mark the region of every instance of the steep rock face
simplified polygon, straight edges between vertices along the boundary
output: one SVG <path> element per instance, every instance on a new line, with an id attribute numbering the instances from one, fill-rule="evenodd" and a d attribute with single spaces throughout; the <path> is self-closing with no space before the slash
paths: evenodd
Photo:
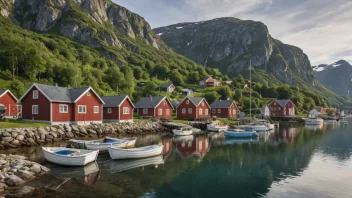
<path id="1" fill-rule="evenodd" d="M 287 45 L 271 37 L 267 28 L 262 22 L 246 21 L 234 18 L 220 18 L 214 20 L 192 23 L 182 23 L 153 29 L 164 41 L 167 45 L 177 52 L 205 66 L 215 67 L 219 69 L 230 76 L 234 76 L 248 69 L 249 65 L 249 60 L 251 60 L 251 65 L 259 69 L 262 69 L 272 74 L 283 82 L 295 85 L 298 77 L 311 84 L 313 83 L 314 77 L 308 57 L 304 54 L 302 50 L 294 46 Z"/>
<path id="2" fill-rule="evenodd" d="M 58 33 L 82 43 L 86 43 L 93 47 L 100 47 L 106 45 L 121 47 L 124 46 L 131 46 L 130 39 L 137 39 L 148 45 L 158 49 L 167 50 L 167 48 L 161 40 L 153 32 L 149 24 L 140 16 L 129 11 L 123 7 L 115 4 L 108 0 L 12 0 L 8 2 L 1 0 L 0 4 L 1 10 L 1 15 L 10 17 L 15 23 L 26 29 L 29 29 L 46 32 L 46 31 Z M 12 13 L 8 11 L 9 5 L 12 5 Z"/>
<path id="3" fill-rule="evenodd" d="M 352 91 L 352 67 L 348 62 L 344 60 L 341 60 L 329 65 L 327 64 L 323 64 L 318 66 L 314 66 L 315 74 L 316 78 L 326 87 L 337 94 L 342 96 L 351 97 L 351 95 L 350 91 Z"/>

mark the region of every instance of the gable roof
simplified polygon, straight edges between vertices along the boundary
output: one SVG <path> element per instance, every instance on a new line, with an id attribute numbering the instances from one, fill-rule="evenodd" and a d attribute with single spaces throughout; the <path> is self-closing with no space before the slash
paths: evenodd
<path id="1" fill-rule="evenodd" d="M 230 105 L 234 104 L 236 107 L 237 109 L 237 106 L 233 100 L 218 100 L 220 101 L 215 101 L 209 106 L 212 108 L 228 108 L 232 106 Z"/>
<path id="2" fill-rule="evenodd" d="M 212 78 L 212 76 L 207 76 L 209 77 L 204 78 L 201 80 L 199 81 L 205 81 L 205 82 L 210 78 Z"/>
<path id="3" fill-rule="evenodd" d="M 0 98 L 7 93 L 9 93 L 16 101 L 17 103 L 18 101 L 17 97 L 13 94 L 12 93 L 9 89 L 5 89 L 7 90 L 0 90 Z"/>
<path id="4" fill-rule="evenodd" d="M 180 104 L 184 102 L 187 98 L 197 107 L 198 107 L 203 99 L 204 99 L 204 100 L 206 104 L 210 107 L 210 106 L 206 100 L 205 99 L 206 98 L 200 97 L 192 97 L 186 96 L 180 103 Z"/>
<path id="5" fill-rule="evenodd" d="M 104 104 L 104 102 L 100 97 L 91 87 L 81 88 L 67 88 L 55 86 L 46 85 L 38 84 L 34 83 L 21 98 L 20 101 L 24 98 L 33 87 L 36 87 L 49 101 L 54 102 L 63 102 L 74 103 L 78 101 L 82 96 L 90 90 L 97 96 L 100 101 Z"/>
<path id="6" fill-rule="evenodd" d="M 289 99 L 281 100 L 274 99 L 270 104 L 275 101 L 282 107 L 286 106 L 287 103 L 290 102 L 296 107 L 294 103 Z"/>
<path id="7" fill-rule="evenodd" d="M 104 107 L 119 107 L 126 99 L 129 100 L 129 101 L 132 105 L 134 108 L 134 105 L 128 96 L 129 95 L 125 95 L 123 96 L 106 96 L 102 97 L 103 101 L 105 102 Z"/>
<path id="8" fill-rule="evenodd" d="M 165 98 L 168 101 L 172 108 L 173 108 L 171 103 L 166 96 L 149 96 L 151 97 L 146 97 L 142 98 L 135 104 L 135 108 L 153 108 L 157 107 Z"/>
<path id="9" fill-rule="evenodd" d="M 169 88 L 172 84 L 173 86 L 173 83 L 170 83 L 166 84 L 162 84 L 158 87 L 165 89 Z"/>

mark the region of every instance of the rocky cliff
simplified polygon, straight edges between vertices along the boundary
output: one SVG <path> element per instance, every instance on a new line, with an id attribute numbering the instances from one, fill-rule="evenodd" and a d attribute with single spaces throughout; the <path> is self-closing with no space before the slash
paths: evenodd
<path id="1" fill-rule="evenodd" d="M 313 67 L 315 75 L 318 81 L 319 81 L 326 87 L 337 94 L 342 96 L 351 97 L 351 95 L 350 91 L 352 91 L 352 67 L 348 62 L 344 60 L 341 60 L 329 65 L 327 64 L 323 64 L 316 66 Z"/>
<path id="2" fill-rule="evenodd" d="M 113 3 L 109 0 L 9 0 L 11 1 L 0 0 L 0 11 L 1 15 L 11 18 L 13 22 L 26 29 L 34 30 L 42 32 L 52 32 L 63 35 L 81 43 L 85 43 L 93 47 L 101 47 L 105 45 L 122 47 L 126 46 L 132 49 L 134 44 L 130 42 L 136 40 L 158 49 L 167 50 L 167 48 L 157 35 L 155 35 L 150 26 L 142 17 L 129 11 L 123 7 Z"/>
<path id="3" fill-rule="evenodd" d="M 164 41 L 167 45 L 177 52 L 207 67 L 214 67 L 219 68 L 221 72 L 225 73 L 232 77 L 248 69 L 249 65 L 249 59 L 254 67 L 265 71 L 272 74 L 282 82 L 290 84 L 297 84 L 301 80 L 310 84 L 314 84 L 314 75 L 307 55 L 298 47 L 287 45 L 279 41 L 272 38 L 266 26 L 260 22 L 242 20 L 235 18 L 221 18 L 213 20 L 191 23 L 182 23 L 153 29 Z"/>

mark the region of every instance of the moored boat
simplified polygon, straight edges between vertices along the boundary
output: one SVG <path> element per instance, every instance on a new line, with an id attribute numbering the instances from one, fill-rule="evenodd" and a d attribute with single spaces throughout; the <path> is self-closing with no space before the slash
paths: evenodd
<path id="1" fill-rule="evenodd" d="M 162 153 L 163 146 L 161 145 L 150 145 L 152 146 L 148 146 L 137 148 L 123 149 L 115 147 L 109 147 L 108 150 L 111 158 L 114 159 L 124 159 L 143 158 L 155 156 L 163 154 Z"/>
<path id="2" fill-rule="evenodd" d="M 228 137 L 237 138 L 248 138 L 257 137 L 259 136 L 257 132 L 253 130 L 250 130 L 246 129 L 248 130 L 236 129 L 232 129 L 224 131 L 224 135 Z"/>
<path id="3" fill-rule="evenodd" d="M 173 135 L 180 136 L 187 136 L 192 134 L 193 132 L 193 128 L 191 127 L 181 127 L 177 129 L 173 129 L 172 132 L 175 134 Z"/>
<path id="4" fill-rule="evenodd" d="M 134 147 L 137 138 L 117 138 L 107 137 L 104 139 L 89 141 L 84 142 L 86 149 L 93 150 L 98 150 L 101 152 L 107 151 L 109 146 L 116 146 L 120 148 L 129 148 Z"/>
<path id="5" fill-rule="evenodd" d="M 269 127 L 268 127 L 264 125 L 248 124 L 250 125 L 239 125 L 238 128 L 246 130 L 248 129 L 252 129 L 257 132 L 261 132 L 269 130 Z"/>
<path id="6" fill-rule="evenodd" d="M 70 148 L 58 147 L 42 147 L 42 149 L 45 159 L 52 163 L 53 163 L 66 166 L 83 166 L 96 160 L 98 155 L 99 151 L 95 151 L 79 149 Z"/>
<path id="7" fill-rule="evenodd" d="M 217 132 L 224 131 L 228 129 L 229 127 L 228 125 L 214 124 L 209 124 L 207 125 L 207 129 L 208 131 Z"/>
<path id="8" fill-rule="evenodd" d="M 319 125 L 323 124 L 324 120 L 320 118 L 309 118 L 305 119 L 305 124 L 308 125 Z"/>

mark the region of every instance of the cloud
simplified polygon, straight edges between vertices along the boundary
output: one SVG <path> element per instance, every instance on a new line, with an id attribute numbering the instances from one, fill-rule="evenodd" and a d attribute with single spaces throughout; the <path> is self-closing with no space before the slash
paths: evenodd
<path id="1" fill-rule="evenodd" d="M 294 45 L 302 48 L 309 57 L 313 65 L 324 63 L 331 63 L 340 59 L 344 59 L 352 63 L 352 54 L 348 53 L 352 51 L 352 38 L 349 32 L 352 25 L 352 2 L 349 0 L 252 0 L 150 0 L 114 0 L 115 2 L 128 8 L 146 18 L 152 27 L 156 27 L 168 25 L 176 23 L 206 20 L 221 17 L 233 17 L 261 21 L 267 25 L 272 36 L 288 44 Z"/>

